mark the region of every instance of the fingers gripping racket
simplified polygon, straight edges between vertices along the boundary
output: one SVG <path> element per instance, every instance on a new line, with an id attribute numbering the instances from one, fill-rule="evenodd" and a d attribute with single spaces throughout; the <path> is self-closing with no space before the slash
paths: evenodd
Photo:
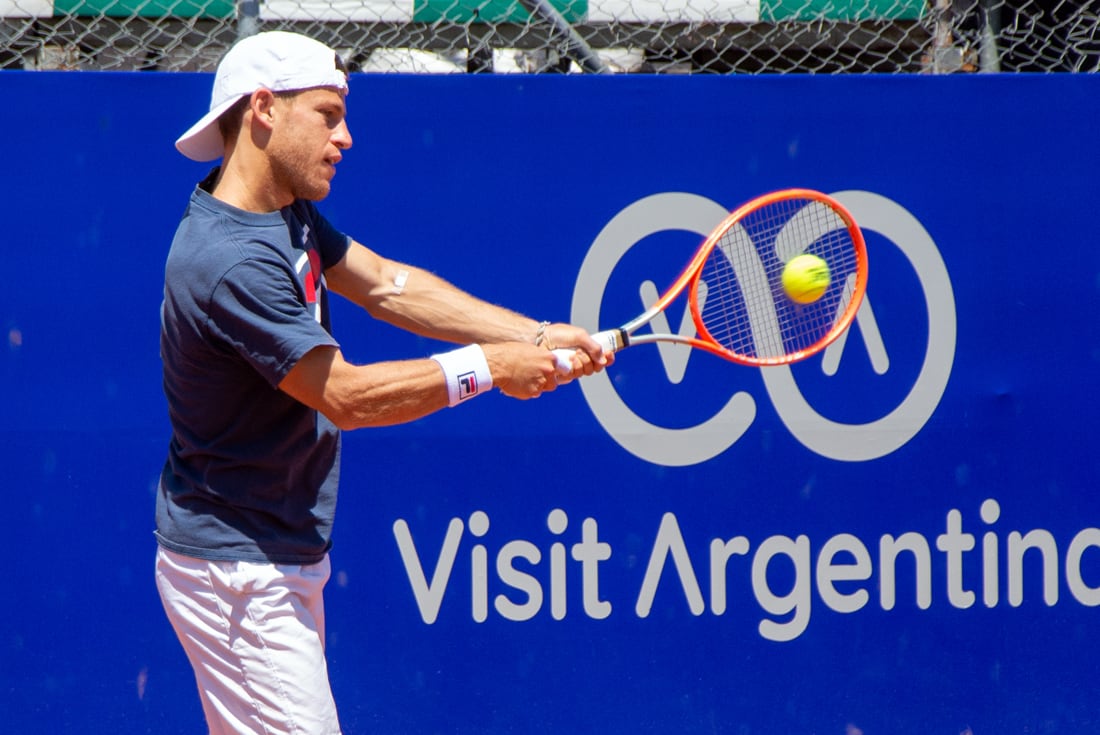
<path id="1" fill-rule="evenodd" d="M 609 354 L 633 345 L 663 341 L 686 344 L 740 364 L 755 366 L 790 364 L 823 350 L 850 325 L 864 297 L 868 278 L 866 248 L 861 231 L 848 211 L 837 201 L 820 192 L 804 189 L 789 189 L 761 196 L 736 209 L 707 237 L 680 276 L 649 309 L 621 326 L 592 335 Z M 696 336 L 637 332 L 686 290 Z M 784 288 L 784 270 L 795 257 L 808 254 L 821 260 L 809 260 L 826 271 L 813 273 L 818 289 L 808 298 Z"/>

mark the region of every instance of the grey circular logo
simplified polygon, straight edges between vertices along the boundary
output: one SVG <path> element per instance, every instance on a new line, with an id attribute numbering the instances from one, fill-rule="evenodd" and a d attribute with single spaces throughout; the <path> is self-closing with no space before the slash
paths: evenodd
<path id="1" fill-rule="evenodd" d="M 908 260 L 918 276 L 927 310 L 929 331 L 923 364 L 913 386 L 898 406 L 879 419 L 861 424 L 844 424 L 820 415 L 803 396 L 789 367 L 761 368 L 766 392 L 784 425 L 798 441 L 819 455 L 842 461 L 865 461 L 884 456 L 903 446 L 921 430 L 942 398 L 953 365 L 956 339 L 956 317 L 954 295 L 944 261 L 930 235 L 910 212 L 886 197 L 867 191 L 842 191 L 832 195 L 848 208 L 864 230 L 876 232 L 894 244 Z M 627 451 L 648 462 L 666 466 L 686 466 L 702 463 L 726 451 L 748 430 L 756 416 L 756 400 L 746 392 L 736 391 L 714 415 L 693 427 L 665 428 L 642 418 L 626 404 L 605 372 L 579 381 L 585 399 L 604 430 Z M 584 259 L 575 284 L 571 313 L 572 322 L 596 329 L 605 327 L 600 318 L 600 307 L 607 282 L 619 261 L 634 245 L 652 234 L 672 230 L 688 231 L 704 237 L 729 213 L 725 207 L 707 198 L 689 193 L 660 193 L 640 199 L 620 211 L 600 232 Z M 883 373 L 890 367 L 870 301 L 867 297 L 852 327 L 860 329 L 876 372 Z M 842 337 L 822 354 L 822 369 L 828 374 L 836 371 L 846 337 Z"/>

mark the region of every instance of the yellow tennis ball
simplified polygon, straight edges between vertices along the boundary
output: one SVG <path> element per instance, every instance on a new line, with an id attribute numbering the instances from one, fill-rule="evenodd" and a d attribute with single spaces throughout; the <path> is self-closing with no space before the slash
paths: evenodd
<path id="1" fill-rule="evenodd" d="M 811 254 L 803 254 L 793 258 L 785 264 L 782 274 L 782 284 L 786 293 L 790 299 L 801 304 L 808 304 L 818 300 L 824 294 L 830 283 L 830 275 L 828 266 L 822 258 Z"/>

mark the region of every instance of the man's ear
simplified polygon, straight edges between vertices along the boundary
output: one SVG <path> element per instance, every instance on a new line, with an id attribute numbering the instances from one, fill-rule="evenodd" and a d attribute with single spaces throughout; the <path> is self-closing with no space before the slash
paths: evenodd
<path id="1" fill-rule="evenodd" d="M 274 115 L 275 97 L 274 93 L 265 88 L 260 88 L 252 93 L 250 100 L 250 109 L 252 114 L 253 122 L 261 125 L 266 128 L 271 129 Z"/>

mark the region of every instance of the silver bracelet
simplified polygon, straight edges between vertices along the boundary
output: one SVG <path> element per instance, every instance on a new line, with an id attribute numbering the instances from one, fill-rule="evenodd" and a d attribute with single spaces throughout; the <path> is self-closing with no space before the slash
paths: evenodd
<path id="1" fill-rule="evenodd" d="M 541 321 L 538 325 L 535 337 L 534 344 L 536 346 L 542 346 L 545 342 L 549 350 L 554 348 L 548 343 L 546 332 L 547 328 L 550 326 L 550 322 L 546 321 Z"/>

